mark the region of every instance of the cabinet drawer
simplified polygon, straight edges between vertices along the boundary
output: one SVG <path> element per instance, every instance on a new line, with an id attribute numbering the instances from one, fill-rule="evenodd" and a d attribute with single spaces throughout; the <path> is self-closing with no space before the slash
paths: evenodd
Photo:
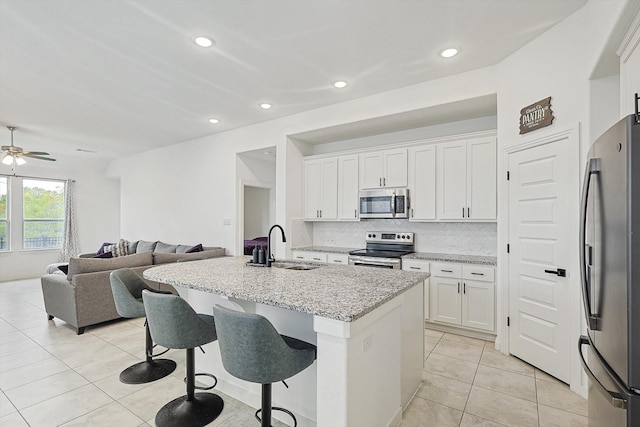
<path id="1" fill-rule="evenodd" d="M 409 271 L 430 272 L 430 264 L 428 261 L 412 259 L 402 259 L 402 269 Z"/>
<path id="2" fill-rule="evenodd" d="M 330 253 L 328 254 L 327 255 L 327 262 L 330 263 L 340 264 L 344 265 L 348 265 L 348 254 L 334 253 Z"/>
<path id="3" fill-rule="evenodd" d="M 293 251 L 292 254 L 293 259 L 302 260 L 309 260 L 309 252 L 303 251 Z"/>
<path id="4" fill-rule="evenodd" d="M 319 252 L 310 252 L 309 251 L 307 260 L 317 262 L 322 262 L 326 263 L 327 261 L 327 253 Z"/>
<path id="5" fill-rule="evenodd" d="M 443 277 L 460 278 L 462 277 L 462 266 L 458 264 L 438 263 L 431 263 L 431 272 L 433 276 Z"/>
<path id="6" fill-rule="evenodd" d="M 493 267 L 489 267 L 473 265 L 464 265 L 462 269 L 462 278 L 464 279 L 481 281 L 494 282 L 495 280 L 495 270 Z"/>

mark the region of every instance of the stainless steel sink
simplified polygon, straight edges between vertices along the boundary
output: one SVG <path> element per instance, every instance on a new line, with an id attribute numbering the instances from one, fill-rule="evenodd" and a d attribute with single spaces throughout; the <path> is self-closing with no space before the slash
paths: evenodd
<path id="1" fill-rule="evenodd" d="M 320 265 L 304 264 L 289 262 L 272 262 L 271 267 L 277 268 L 281 268 L 291 270 L 312 270 L 320 267 Z"/>

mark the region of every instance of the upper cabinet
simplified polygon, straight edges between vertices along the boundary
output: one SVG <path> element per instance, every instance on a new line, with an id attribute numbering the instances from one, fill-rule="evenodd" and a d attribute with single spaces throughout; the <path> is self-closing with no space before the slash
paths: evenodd
<path id="1" fill-rule="evenodd" d="M 335 157 L 310 160 L 305 160 L 304 165 L 304 215 L 306 220 L 337 220 L 338 182 L 338 159 Z"/>
<path id="2" fill-rule="evenodd" d="M 359 160 L 358 155 L 350 155 L 348 156 L 342 156 L 338 157 L 338 186 L 337 190 L 338 200 L 338 220 L 359 220 L 358 208 L 359 186 Z"/>
<path id="3" fill-rule="evenodd" d="M 360 176 L 360 189 L 370 189 L 388 187 L 407 187 L 408 182 L 407 171 L 407 148 L 396 149 L 359 154 Z"/>
<path id="4" fill-rule="evenodd" d="M 409 180 L 410 212 L 409 218 L 413 221 L 423 221 L 436 220 L 436 146 L 432 144 L 419 147 L 410 148 L 408 152 L 409 160 Z"/>
<path id="5" fill-rule="evenodd" d="M 437 205 L 438 219 L 445 220 L 483 221 L 496 219 L 496 139 L 491 137 L 444 143 L 437 145 Z"/>

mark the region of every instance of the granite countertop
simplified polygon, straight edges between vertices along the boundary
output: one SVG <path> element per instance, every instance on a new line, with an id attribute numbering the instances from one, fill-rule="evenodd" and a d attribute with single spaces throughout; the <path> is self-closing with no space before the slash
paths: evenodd
<path id="1" fill-rule="evenodd" d="M 319 265 L 317 269 L 304 271 L 279 268 L 252 267 L 245 264 L 251 257 L 237 256 L 216 258 L 206 260 L 167 264 L 145 270 L 143 274 L 146 279 L 168 284 L 283 308 L 346 322 L 351 322 L 370 312 L 428 278 L 430 274 L 387 269 L 371 269 L 354 266 L 315 263 L 285 260 L 292 263 L 311 265 Z"/>
<path id="2" fill-rule="evenodd" d="M 334 253 L 347 254 L 352 251 L 357 250 L 363 248 L 348 248 L 342 247 L 320 246 L 306 246 L 302 247 L 298 247 L 290 249 L 293 251 L 302 251 L 315 252 Z"/>
<path id="3" fill-rule="evenodd" d="M 451 262 L 497 266 L 497 257 L 493 256 L 484 256 L 470 255 L 456 254 L 434 253 L 416 252 L 403 256 L 403 259 L 413 259 L 434 261 Z"/>

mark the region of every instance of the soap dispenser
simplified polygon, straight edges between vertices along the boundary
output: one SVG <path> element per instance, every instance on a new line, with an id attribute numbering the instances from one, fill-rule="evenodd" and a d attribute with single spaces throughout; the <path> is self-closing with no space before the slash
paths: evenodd
<path id="1" fill-rule="evenodd" d="M 265 250 L 261 245 L 258 251 L 258 263 L 261 264 L 266 264 L 266 255 Z"/>
<path id="2" fill-rule="evenodd" d="M 252 254 L 252 263 L 254 264 L 258 264 L 259 262 L 258 245 L 257 242 L 253 249 Z"/>

